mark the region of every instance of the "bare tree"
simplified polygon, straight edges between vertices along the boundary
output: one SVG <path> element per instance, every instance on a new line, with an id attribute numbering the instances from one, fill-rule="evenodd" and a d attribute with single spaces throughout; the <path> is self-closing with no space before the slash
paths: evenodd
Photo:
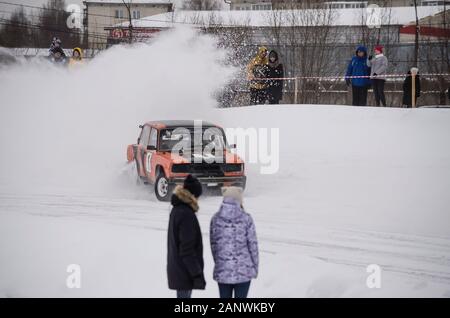
<path id="1" fill-rule="evenodd" d="M 423 71 L 437 74 L 448 73 L 450 69 L 449 39 L 445 32 L 436 32 L 436 36 L 429 36 L 425 38 L 425 35 L 421 40 L 422 49 L 419 56 L 426 63 L 420 63 Z M 432 18 L 428 19 L 428 25 L 424 24 L 423 26 L 429 28 L 429 30 L 449 30 L 448 20 L 450 15 L 450 10 L 445 5 L 443 11 Z M 443 105 L 447 103 L 446 91 L 449 87 L 449 78 L 442 75 L 430 79 L 429 83 L 438 88 L 439 92 L 439 104 Z"/>
<path id="2" fill-rule="evenodd" d="M 40 43 L 44 46 L 48 45 L 52 38 L 52 37 L 56 36 L 60 38 L 64 46 L 73 47 L 81 45 L 81 37 L 79 31 L 69 28 L 67 23 L 70 13 L 65 11 L 66 5 L 65 0 L 48 0 L 47 4 L 44 5 L 39 18 L 39 33 Z"/>
<path id="3" fill-rule="evenodd" d="M 270 43 L 278 48 L 285 63 L 285 69 L 288 75 L 295 77 L 302 76 L 306 77 L 315 76 L 319 74 L 325 74 L 329 75 L 335 68 L 334 52 L 326 45 L 331 43 L 336 36 L 336 29 L 332 23 L 335 18 L 335 10 L 318 5 L 315 9 L 299 10 L 294 6 L 291 9 L 273 10 L 267 20 L 270 26 L 269 33 L 270 31 L 269 39 Z M 297 102 L 304 103 L 317 102 L 319 97 L 317 93 L 321 85 L 318 80 L 302 80 L 298 83 L 298 87 L 301 93 Z"/>
<path id="4" fill-rule="evenodd" d="M 417 0 L 414 0 L 415 16 L 415 39 L 414 44 L 415 42 L 414 49 L 414 63 L 416 67 L 418 65 L 419 47 L 419 22 L 417 8 Z"/>
<path id="5" fill-rule="evenodd" d="M 22 6 L 12 14 L 9 19 L 1 19 L 3 26 L 0 30 L 0 46 L 9 47 L 29 47 L 31 40 L 31 32 L 32 32 L 29 19 L 27 17 L 23 7 Z"/>

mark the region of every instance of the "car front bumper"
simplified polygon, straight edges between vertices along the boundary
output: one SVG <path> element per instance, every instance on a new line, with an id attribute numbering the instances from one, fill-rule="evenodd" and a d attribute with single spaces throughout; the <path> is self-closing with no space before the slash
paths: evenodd
<path id="1" fill-rule="evenodd" d="M 226 186 L 237 185 L 245 187 L 246 181 L 246 176 L 227 176 L 215 177 L 195 176 L 200 182 L 203 186 L 209 187 L 222 186 Z M 185 177 L 174 177 L 168 179 L 169 183 L 176 184 L 183 184 Z"/>

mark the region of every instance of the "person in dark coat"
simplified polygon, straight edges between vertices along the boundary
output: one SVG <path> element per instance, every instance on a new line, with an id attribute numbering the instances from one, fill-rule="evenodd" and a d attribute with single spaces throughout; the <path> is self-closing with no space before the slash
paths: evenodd
<path id="1" fill-rule="evenodd" d="M 51 51 L 50 57 L 49 57 L 51 62 L 58 65 L 65 65 L 67 61 L 65 52 L 64 51 L 61 47 L 62 46 L 55 46 Z"/>
<path id="2" fill-rule="evenodd" d="M 369 66 L 367 64 L 367 48 L 364 46 L 359 46 L 356 51 L 355 56 L 354 55 L 348 65 L 346 74 L 345 78 L 347 85 L 352 85 L 352 105 L 357 106 L 367 106 L 367 96 L 368 86 L 370 86 L 371 82 L 369 78 L 370 72 Z M 348 78 L 352 76 L 355 76 L 355 78 Z"/>
<path id="3" fill-rule="evenodd" d="M 268 67 L 268 78 L 284 78 L 284 73 L 283 64 L 280 63 L 278 55 L 276 51 L 272 50 L 269 54 Z M 269 104 L 279 104 L 279 101 L 282 99 L 283 81 L 282 79 L 276 80 L 269 80 L 268 83 L 267 93 Z"/>
<path id="4" fill-rule="evenodd" d="M 410 108 L 412 107 L 412 80 L 411 71 L 415 72 L 416 76 L 415 77 L 415 87 L 416 105 L 417 103 L 417 98 L 420 97 L 421 90 L 420 79 L 417 68 L 413 68 L 408 72 L 403 84 L 403 103 L 402 103 L 405 107 Z"/>
<path id="5" fill-rule="evenodd" d="M 167 268 L 168 280 L 169 289 L 176 290 L 178 298 L 190 298 L 193 289 L 205 289 L 206 284 L 203 272 L 204 265 L 203 256 L 203 248 L 202 237 L 199 223 L 195 214 L 199 208 L 197 199 L 202 193 L 202 187 L 198 179 L 189 174 L 182 185 L 176 187 L 171 198 L 171 203 L 173 207 L 169 218 Z"/>

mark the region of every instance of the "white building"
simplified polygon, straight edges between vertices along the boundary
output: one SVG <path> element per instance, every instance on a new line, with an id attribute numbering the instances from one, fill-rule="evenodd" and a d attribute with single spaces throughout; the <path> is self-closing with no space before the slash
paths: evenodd
<path id="1" fill-rule="evenodd" d="M 290 9 L 294 8 L 298 9 L 316 7 L 326 7 L 336 9 L 341 9 L 364 8 L 371 4 L 375 4 L 384 7 L 406 7 L 414 5 L 414 0 L 331 0 L 327 1 L 321 0 L 308 0 L 304 1 L 298 0 L 225 0 L 225 2 L 230 4 L 230 10 L 259 10 L 282 9 Z M 442 6 L 444 3 L 450 5 L 450 0 L 417 0 L 417 5 L 422 6 Z"/>
<path id="2" fill-rule="evenodd" d="M 83 2 L 85 7 L 84 12 L 84 21 L 85 31 L 87 35 L 88 43 L 88 47 L 96 49 L 103 48 L 106 46 L 108 33 L 104 28 L 110 26 L 129 20 L 129 10 L 132 19 L 139 19 L 141 18 L 172 11 L 173 7 L 172 1 L 168 0 L 125 0 L 130 6 L 130 11 L 122 0 L 84 0 Z"/>
<path id="3" fill-rule="evenodd" d="M 270 0 L 235 0 L 230 2 L 230 9 L 233 10 L 271 10 L 272 8 L 272 1 Z"/>

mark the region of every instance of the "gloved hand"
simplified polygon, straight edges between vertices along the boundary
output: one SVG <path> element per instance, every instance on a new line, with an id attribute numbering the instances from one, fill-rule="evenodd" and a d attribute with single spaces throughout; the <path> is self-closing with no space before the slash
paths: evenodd
<path id="1" fill-rule="evenodd" d="M 368 58 L 368 60 L 372 60 L 373 56 L 374 55 L 370 55 Z"/>
<path id="2" fill-rule="evenodd" d="M 351 82 L 351 80 L 347 78 L 348 79 L 345 79 L 347 86 L 350 86 Z"/>
<path id="3" fill-rule="evenodd" d="M 193 282 L 193 289 L 201 289 L 201 290 L 205 289 L 206 283 L 204 278 L 203 275 L 198 276 L 194 277 Z"/>

